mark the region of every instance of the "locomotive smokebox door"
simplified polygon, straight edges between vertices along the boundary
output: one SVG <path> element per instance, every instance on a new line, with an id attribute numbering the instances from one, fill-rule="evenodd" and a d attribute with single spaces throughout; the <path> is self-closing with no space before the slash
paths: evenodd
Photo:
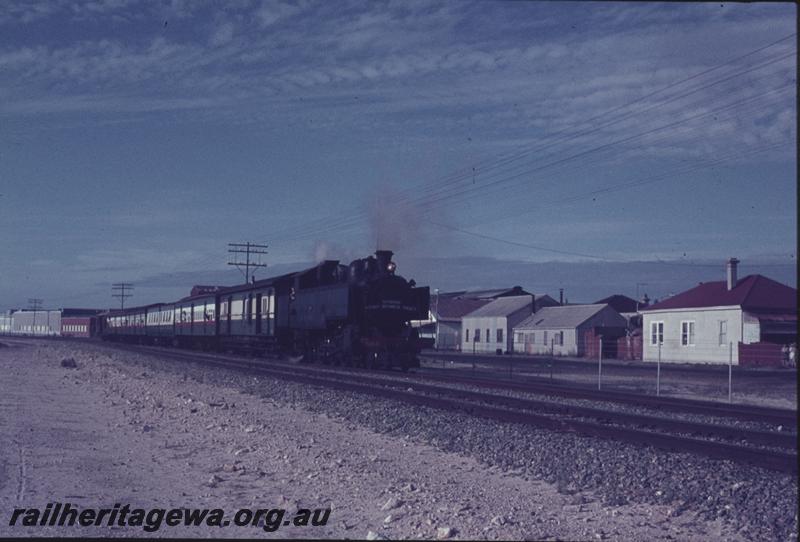
<path id="1" fill-rule="evenodd" d="M 394 265 L 391 259 L 393 255 L 393 252 L 389 250 L 378 250 L 375 252 L 378 265 L 379 274 L 389 274 L 393 272 Z"/>

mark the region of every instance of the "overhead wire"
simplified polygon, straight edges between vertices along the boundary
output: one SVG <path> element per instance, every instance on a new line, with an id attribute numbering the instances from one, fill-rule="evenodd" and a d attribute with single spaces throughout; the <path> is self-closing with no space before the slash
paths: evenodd
<path id="1" fill-rule="evenodd" d="M 672 83 L 638 98 L 632 101 L 595 116 L 579 124 L 581 126 L 614 113 L 651 97 L 712 72 L 789 40 L 796 34 L 791 34 L 764 46 L 678 81 Z M 645 109 L 645 111 L 665 105 L 709 87 L 767 66 L 796 54 L 793 50 L 789 54 L 777 55 L 771 58 L 766 62 L 762 62 L 743 71 L 728 75 L 722 79 L 706 84 L 652 105 Z M 511 160 L 515 160 L 538 150 L 554 145 L 554 141 L 550 140 L 543 145 L 538 146 L 533 149 L 528 148 L 521 152 L 502 157 L 495 161 L 494 167 L 498 167 Z M 644 111 L 631 112 L 616 119 L 613 119 L 600 126 L 602 127 L 621 122 L 635 114 L 639 114 Z M 602 129 L 595 126 L 588 131 L 575 133 L 569 137 L 573 139 L 589 133 Z M 456 183 L 471 176 L 468 168 L 463 174 L 454 176 Z M 330 229 L 330 223 L 321 219 L 314 224 L 323 224 L 323 231 Z M 438 185 L 428 189 L 428 191 L 441 191 L 443 187 Z M 558 130 L 554 135 L 565 134 L 569 129 Z M 352 214 L 362 217 L 366 214 L 363 210 Z M 425 194 L 424 187 L 421 192 Z"/>
<path id="2" fill-rule="evenodd" d="M 555 165 L 563 161 L 571 160 L 601 149 L 595 148 L 537 168 L 526 170 L 518 175 L 503 178 L 493 183 L 487 183 L 463 189 L 461 193 L 457 192 L 432 199 L 428 198 L 424 203 L 430 205 L 446 199 L 452 205 L 454 197 L 484 189 L 489 186 L 508 181 L 526 174 Z M 333 230 L 351 229 L 358 223 L 363 222 L 366 213 L 362 212 L 351 216 L 342 217 L 332 223 L 327 224 L 324 231 L 329 232 Z M 668 128 L 694 119 L 688 118 L 638 134 L 613 143 L 617 144 L 644 136 L 650 133 Z M 697 118 L 710 114 L 718 113 L 730 107 L 734 107 L 757 97 L 751 97 L 725 105 L 712 111 L 702 113 L 696 116 Z M 320 234 L 320 230 L 312 228 L 296 233 L 287 240 L 297 240 Z M 791 56 L 796 53 L 792 53 L 770 60 L 770 64 Z M 740 72 L 735 75 L 740 75 L 746 72 Z M 753 70 L 749 68 L 748 73 Z"/>
<path id="3" fill-rule="evenodd" d="M 607 150 L 622 144 L 656 133 L 707 117 L 716 115 L 749 103 L 756 102 L 774 93 L 780 92 L 788 88 L 788 84 L 765 93 L 726 103 L 716 108 L 705 111 L 610 142 L 563 157 L 509 176 L 496 178 L 490 182 L 484 182 L 480 185 L 466 187 L 461 191 L 425 200 L 426 206 L 433 206 L 438 203 L 445 202 L 449 205 L 454 204 L 457 200 L 466 198 L 477 192 L 485 195 L 487 188 L 494 187 L 515 180 L 525 182 L 528 176 L 600 151 Z M 341 228 L 348 229 L 358 224 L 362 219 L 357 216 L 352 217 L 343 217 L 338 224 L 332 224 L 328 226 L 327 231 L 337 230 Z M 306 232 L 300 232 L 290 239 L 299 240 L 314 236 L 319 233 L 313 230 Z"/>

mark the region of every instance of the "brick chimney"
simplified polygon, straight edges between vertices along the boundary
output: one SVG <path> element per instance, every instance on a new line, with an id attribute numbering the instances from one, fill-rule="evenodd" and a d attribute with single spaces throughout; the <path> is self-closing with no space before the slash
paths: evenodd
<path id="1" fill-rule="evenodd" d="M 727 291 L 734 289 L 738 281 L 737 268 L 739 260 L 735 258 L 730 258 L 726 264 L 727 276 Z"/>

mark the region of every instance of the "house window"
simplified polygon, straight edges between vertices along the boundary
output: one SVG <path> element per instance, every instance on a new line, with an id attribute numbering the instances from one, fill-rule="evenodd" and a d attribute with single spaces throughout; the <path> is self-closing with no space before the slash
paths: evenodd
<path id="1" fill-rule="evenodd" d="M 543 341 L 546 346 L 548 343 L 548 331 L 545 330 L 543 333 Z"/>
<path id="2" fill-rule="evenodd" d="M 651 345 L 658 345 L 663 344 L 664 330 L 664 322 L 651 322 Z"/>
<path id="3" fill-rule="evenodd" d="M 480 330 L 479 328 L 475 330 L 474 342 L 480 342 Z"/>
<path id="4" fill-rule="evenodd" d="M 497 341 L 498 343 L 502 343 L 503 341 L 503 329 L 497 329 L 496 334 L 497 332 Z"/>
<path id="5" fill-rule="evenodd" d="M 681 346 L 693 346 L 695 343 L 695 321 L 681 321 Z"/>
<path id="6" fill-rule="evenodd" d="M 726 345 L 728 341 L 727 336 L 727 321 L 719 321 L 719 345 L 723 346 Z"/>
<path id="7" fill-rule="evenodd" d="M 563 346 L 563 339 L 564 335 L 563 331 L 559 331 L 561 332 L 556 332 L 554 336 L 555 343 L 556 345 Z"/>
<path id="8" fill-rule="evenodd" d="M 521 333 L 516 333 L 515 336 L 516 337 L 515 342 L 519 343 L 523 343 L 523 334 Z"/>
<path id="9" fill-rule="evenodd" d="M 491 341 L 490 336 L 490 331 L 487 327 L 485 336 L 486 338 L 486 342 L 489 343 Z"/>
<path id="10" fill-rule="evenodd" d="M 465 342 L 469 342 L 470 338 L 470 331 L 469 329 L 465 329 Z"/>

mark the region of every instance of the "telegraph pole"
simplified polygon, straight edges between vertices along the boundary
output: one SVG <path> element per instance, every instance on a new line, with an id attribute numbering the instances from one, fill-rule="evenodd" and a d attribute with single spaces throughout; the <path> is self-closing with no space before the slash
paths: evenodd
<path id="1" fill-rule="evenodd" d="M 39 298 L 28 298 L 29 307 L 33 312 L 32 332 L 35 336 L 36 332 L 36 326 L 35 328 L 36 320 L 36 316 L 37 312 L 42 306 L 43 300 Z"/>
<path id="2" fill-rule="evenodd" d="M 241 254 L 245 254 L 245 261 L 241 262 L 238 256 L 234 256 L 234 262 L 228 262 L 228 265 L 233 265 L 243 272 L 245 277 L 245 282 L 254 281 L 254 273 L 251 279 L 250 272 L 250 268 L 266 268 L 267 264 L 261 263 L 260 256 L 267 254 L 267 245 L 261 245 L 249 242 L 243 243 L 228 243 L 229 248 L 228 252 L 235 255 Z M 251 261 L 251 255 L 259 255 L 257 263 Z M 244 271 L 242 268 L 244 265 Z"/>
<path id="3" fill-rule="evenodd" d="M 120 298 L 120 310 L 124 309 L 124 305 L 125 299 L 132 296 L 133 294 L 125 292 L 128 291 L 133 290 L 133 285 L 130 283 L 113 283 L 112 286 L 112 297 Z"/>
<path id="4" fill-rule="evenodd" d="M 649 284 L 647 283 L 641 282 L 637 282 L 636 285 L 636 309 L 638 313 L 638 311 L 640 302 L 639 291 L 639 287 L 642 286 L 646 286 Z"/>

